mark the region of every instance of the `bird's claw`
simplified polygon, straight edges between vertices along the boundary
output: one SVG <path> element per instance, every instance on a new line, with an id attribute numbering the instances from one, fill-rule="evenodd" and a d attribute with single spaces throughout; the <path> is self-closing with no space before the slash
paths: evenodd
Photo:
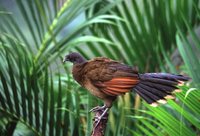
<path id="1" fill-rule="evenodd" d="M 106 121 L 107 117 L 106 114 L 109 109 L 110 108 L 107 108 L 103 106 L 103 108 L 101 107 L 102 108 L 98 110 L 103 110 L 103 113 L 99 116 L 95 116 L 95 123 L 96 121 L 95 128 L 99 125 L 99 124 L 102 119 L 105 119 Z"/>
<path id="2" fill-rule="evenodd" d="M 96 128 L 99 124 L 101 120 L 102 119 L 98 119 L 96 124 L 94 128 L 95 130 Z"/>
<path id="3" fill-rule="evenodd" d="M 97 106 L 93 108 L 88 112 L 90 112 L 103 111 L 105 110 L 106 106 L 105 105 L 103 106 L 99 107 L 101 106 Z"/>
<path id="4" fill-rule="evenodd" d="M 97 106 L 93 108 L 88 112 L 93 112 L 97 111 L 100 107 L 101 106 Z"/>
<path id="5" fill-rule="evenodd" d="M 95 116 L 94 119 L 95 123 L 96 122 L 99 120 L 103 120 L 101 119 L 105 120 L 109 118 L 104 116 L 103 117 L 99 118 L 101 117 Z"/>
<path id="6" fill-rule="evenodd" d="M 95 116 L 94 120 L 96 123 L 94 127 L 95 130 L 96 128 L 99 124 L 101 120 L 105 119 L 106 121 L 107 117 L 103 116 L 97 117 L 99 116 Z"/>

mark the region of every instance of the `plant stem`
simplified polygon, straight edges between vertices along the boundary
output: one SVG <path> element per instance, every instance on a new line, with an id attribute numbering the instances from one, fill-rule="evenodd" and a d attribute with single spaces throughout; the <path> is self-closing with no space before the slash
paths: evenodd
<path id="1" fill-rule="evenodd" d="M 40 57 L 46 48 L 46 43 L 50 37 L 49 34 L 51 35 L 54 42 L 54 44 L 56 40 L 55 39 L 54 34 L 53 36 L 53 31 L 58 22 L 59 17 L 63 14 L 66 8 L 68 8 L 69 4 L 71 1 L 72 0 L 67 0 L 63 5 L 61 9 L 59 11 L 57 15 L 53 21 L 52 20 L 52 24 L 46 29 L 48 30 L 46 34 L 45 35 L 40 48 L 34 59 L 34 64 L 38 64 L 37 63 Z M 48 24 L 45 20 L 45 24 L 48 25 Z"/>

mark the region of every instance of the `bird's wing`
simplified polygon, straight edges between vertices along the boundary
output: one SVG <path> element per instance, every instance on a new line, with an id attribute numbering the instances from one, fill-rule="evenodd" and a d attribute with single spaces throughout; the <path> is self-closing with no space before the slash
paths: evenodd
<path id="1" fill-rule="evenodd" d="M 111 60 L 111 59 L 100 57 L 102 58 L 96 58 L 88 62 L 87 66 L 85 69 L 85 73 L 92 83 L 95 86 L 101 91 L 108 95 L 112 96 L 116 96 L 130 91 L 139 81 L 138 75 L 134 68 L 128 66 L 119 62 Z"/>

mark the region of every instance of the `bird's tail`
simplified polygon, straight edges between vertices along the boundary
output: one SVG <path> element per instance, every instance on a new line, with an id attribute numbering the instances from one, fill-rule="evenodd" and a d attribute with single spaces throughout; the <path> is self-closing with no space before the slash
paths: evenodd
<path id="1" fill-rule="evenodd" d="M 172 93 L 175 92 L 179 92 L 182 90 L 179 90 L 177 86 L 180 86 L 184 84 L 184 82 L 189 80 L 190 78 L 185 76 L 179 75 L 170 74 L 166 73 L 147 73 L 143 74 L 139 74 L 140 81 L 134 88 L 135 91 L 148 103 L 155 107 L 158 106 L 158 103 L 166 103 L 166 99 L 173 99 L 175 98 Z"/>

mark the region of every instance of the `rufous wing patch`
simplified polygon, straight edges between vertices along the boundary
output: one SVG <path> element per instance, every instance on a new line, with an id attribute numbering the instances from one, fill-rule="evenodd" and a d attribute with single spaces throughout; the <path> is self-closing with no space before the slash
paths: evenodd
<path id="1" fill-rule="evenodd" d="M 110 96 L 115 96 L 119 95 L 119 93 L 108 89 L 101 89 L 101 91 L 102 91 L 106 94 Z"/>
<path id="2" fill-rule="evenodd" d="M 130 91 L 139 81 L 137 78 L 133 77 L 118 77 L 114 78 L 111 80 L 104 82 L 103 83 L 105 87 L 105 88 L 102 89 L 103 92 L 107 94 L 112 96 L 116 96 L 122 94 L 123 94 Z"/>

